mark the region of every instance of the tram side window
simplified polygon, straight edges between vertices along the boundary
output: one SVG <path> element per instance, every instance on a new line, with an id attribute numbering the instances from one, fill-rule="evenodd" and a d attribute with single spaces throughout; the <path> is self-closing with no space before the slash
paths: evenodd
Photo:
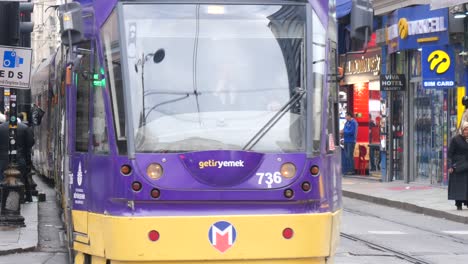
<path id="1" fill-rule="evenodd" d="M 92 135 L 93 149 L 94 153 L 101 154 L 108 154 L 109 150 L 108 133 L 106 123 L 106 117 L 104 100 L 103 91 L 105 88 L 105 83 L 104 70 L 99 62 L 98 52 L 95 52 L 94 64 L 93 85 L 93 117 L 92 121 L 93 123 L 93 131 Z"/>
<path id="2" fill-rule="evenodd" d="M 86 75 L 81 73 L 86 71 L 91 73 L 91 65 L 90 54 L 84 54 L 80 61 L 80 63 L 77 67 L 75 73 L 77 93 L 76 118 L 76 144 L 75 148 L 77 152 L 88 152 L 89 125 L 89 113 L 90 91 L 90 80 Z M 87 42 L 78 46 L 78 47 L 86 50 L 90 50 L 91 46 L 90 42 Z"/>
<path id="3" fill-rule="evenodd" d="M 118 23 L 115 10 L 110 16 L 103 26 L 101 34 L 102 42 L 102 48 L 104 52 L 105 65 L 105 71 L 111 96 L 111 102 L 113 113 L 114 124 L 118 149 L 120 154 L 126 154 L 127 149 L 126 140 L 124 98 L 124 94 L 122 78 L 120 47 L 120 35 L 118 29 Z"/>
<path id="4" fill-rule="evenodd" d="M 329 67 L 328 71 L 329 77 L 327 78 L 329 86 L 328 101 L 328 114 L 327 127 L 327 131 L 326 135 L 329 137 L 326 141 L 327 147 L 327 152 L 333 152 L 337 145 L 338 141 L 337 136 L 338 136 L 337 129 L 337 117 L 338 119 L 337 108 L 338 99 L 337 92 L 338 89 L 337 84 L 337 55 L 336 57 L 337 49 L 337 44 L 333 41 L 329 41 L 329 45 L 330 45 L 328 57 L 329 63 Z M 333 145 L 329 144 L 333 141 Z"/>
<path id="5" fill-rule="evenodd" d="M 322 111 L 327 111 L 322 109 L 323 90 L 325 81 L 326 63 L 327 56 L 326 55 L 326 39 L 327 33 L 317 14 L 314 11 L 312 18 L 312 31 L 313 43 L 312 47 L 313 61 L 312 106 L 312 116 L 317 118 L 313 118 L 312 123 L 312 144 L 312 153 L 320 153 L 322 126 L 321 117 L 323 113 Z"/>

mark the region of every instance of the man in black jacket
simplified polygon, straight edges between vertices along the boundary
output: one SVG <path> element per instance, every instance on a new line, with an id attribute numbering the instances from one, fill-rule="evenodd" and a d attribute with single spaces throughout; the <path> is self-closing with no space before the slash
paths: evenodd
<path id="1" fill-rule="evenodd" d="M 25 185 L 26 191 L 26 201 L 32 201 L 29 183 L 26 178 L 27 174 L 27 161 L 28 155 L 31 149 L 34 144 L 34 137 L 31 128 L 21 123 L 17 123 L 16 136 L 16 146 L 17 152 L 16 159 L 18 167 L 21 173 L 22 180 Z M 4 171 L 6 170 L 9 163 L 9 154 L 8 156 L 10 139 L 9 136 L 9 122 L 5 122 L 0 125 L 0 181 L 3 181 L 4 175 Z"/>

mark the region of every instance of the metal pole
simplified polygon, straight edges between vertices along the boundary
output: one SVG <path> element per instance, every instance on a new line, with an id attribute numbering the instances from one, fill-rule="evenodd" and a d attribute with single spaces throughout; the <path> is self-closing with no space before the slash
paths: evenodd
<path id="1" fill-rule="evenodd" d="M 24 185 L 21 181 L 21 172 L 19 169 L 17 162 L 17 148 L 16 144 L 17 124 L 17 112 L 16 89 L 10 89 L 10 110 L 8 114 L 9 128 L 9 163 L 7 168 L 4 173 L 5 179 L 0 185 L 1 193 L 0 200 L 1 198 L 0 217 L 0 225 L 7 226 L 25 226 L 24 222 L 24 218 L 20 213 L 20 204 L 23 199 L 24 201 Z M 13 14 L 19 15 L 19 3 L 14 3 L 10 11 Z M 18 47 L 18 42 L 12 44 Z"/>
<path id="2" fill-rule="evenodd" d="M 21 181 L 21 172 L 17 163 L 17 148 L 16 144 L 17 120 L 16 114 L 17 110 L 16 93 L 16 89 L 10 89 L 10 110 L 8 115 L 9 127 L 9 163 L 7 168 L 4 173 L 5 179 L 0 185 L 1 191 L 1 197 L 0 226 L 25 226 L 24 222 L 24 218 L 20 213 L 20 206 L 21 202 L 24 198 L 24 185 Z"/>
<path id="3" fill-rule="evenodd" d="M 387 149 L 387 169 L 386 182 L 394 181 L 393 180 L 394 170 L 393 165 L 394 167 L 394 152 L 393 147 L 394 149 L 393 138 L 393 113 L 392 114 L 393 108 L 393 104 L 392 106 L 393 98 L 393 91 L 389 91 L 388 93 L 387 106 L 388 115 L 387 116 L 387 128 L 388 126 L 387 135 L 388 146 Z"/>

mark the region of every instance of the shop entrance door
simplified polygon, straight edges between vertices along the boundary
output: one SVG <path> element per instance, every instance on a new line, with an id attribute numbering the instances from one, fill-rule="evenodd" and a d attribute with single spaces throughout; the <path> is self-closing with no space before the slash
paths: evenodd
<path id="1" fill-rule="evenodd" d="M 420 82 L 412 84 L 415 92 L 414 121 L 414 133 L 413 138 L 414 150 L 414 157 L 411 159 L 415 162 L 414 177 L 412 180 L 431 184 L 441 185 L 447 183 L 447 152 L 449 139 L 456 134 L 457 123 L 456 102 L 457 94 L 456 89 L 443 90 L 427 89 L 423 89 Z"/>
<path id="2" fill-rule="evenodd" d="M 404 180 L 405 175 L 404 174 L 404 150 L 404 136 L 405 138 L 404 129 L 405 119 L 404 115 L 405 111 L 404 106 L 406 91 L 393 91 L 389 93 L 387 104 L 390 105 L 389 112 L 390 110 L 389 121 L 389 128 L 391 131 L 389 134 L 389 143 L 390 165 L 388 173 L 389 173 L 389 181 L 400 180 Z"/>
<path id="3" fill-rule="evenodd" d="M 411 88 L 415 90 L 414 109 L 414 133 L 413 138 L 414 150 L 414 156 L 412 160 L 415 162 L 414 174 L 411 180 L 427 183 L 435 183 L 440 182 L 443 168 L 443 146 L 444 122 L 443 117 L 446 110 L 444 107 L 444 91 L 431 89 L 423 89 L 421 83 L 411 83 Z"/>

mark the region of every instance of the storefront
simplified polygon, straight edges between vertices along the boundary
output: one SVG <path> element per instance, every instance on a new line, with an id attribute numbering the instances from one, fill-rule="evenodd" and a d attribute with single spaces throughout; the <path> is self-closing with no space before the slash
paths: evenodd
<path id="1" fill-rule="evenodd" d="M 381 61 L 381 48 L 373 48 L 362 54 L 355 54 L 340 58 L 341 62 L 340 64 L 344 71 L 345 76 L 340 85 L 340 130 L 344 128 L 345 118 L 345 114 L 347 111 L 351 112 L 358 123 L 358 133 L 354 156 L 356 173 L 362 175 L 366 175 L 370 174 L 376 177 L 380 177 L 380 135 L 381 113 L 381 102 L 379 81 Z"/>
<path id="2" fill-rule="evenodd" d="M 453 134 L 457 125 L 457 87 L 463 86 L 463 63 L 457 55 L 459 51 L 458 45 L 449 42 L 449 18 L 448 9 L 430 10 L 429 5 L 404 8 L 400 9 L 383 18 L 385 26 L 383 30 L 386 37 L 386 45 L 383 49 L 384 53 L 382 71 L 388 74 L 400 74 L 405 76 L 405 89 L 383 92 L 382 97 L 386 100 L 388 108 L 387 137 L 387 170 L 385 180 L 390 181 L 394 180 L 417 181 L 433 184 L 445 184 L 447 180 L 447 150 L 448 140 Z"/>

